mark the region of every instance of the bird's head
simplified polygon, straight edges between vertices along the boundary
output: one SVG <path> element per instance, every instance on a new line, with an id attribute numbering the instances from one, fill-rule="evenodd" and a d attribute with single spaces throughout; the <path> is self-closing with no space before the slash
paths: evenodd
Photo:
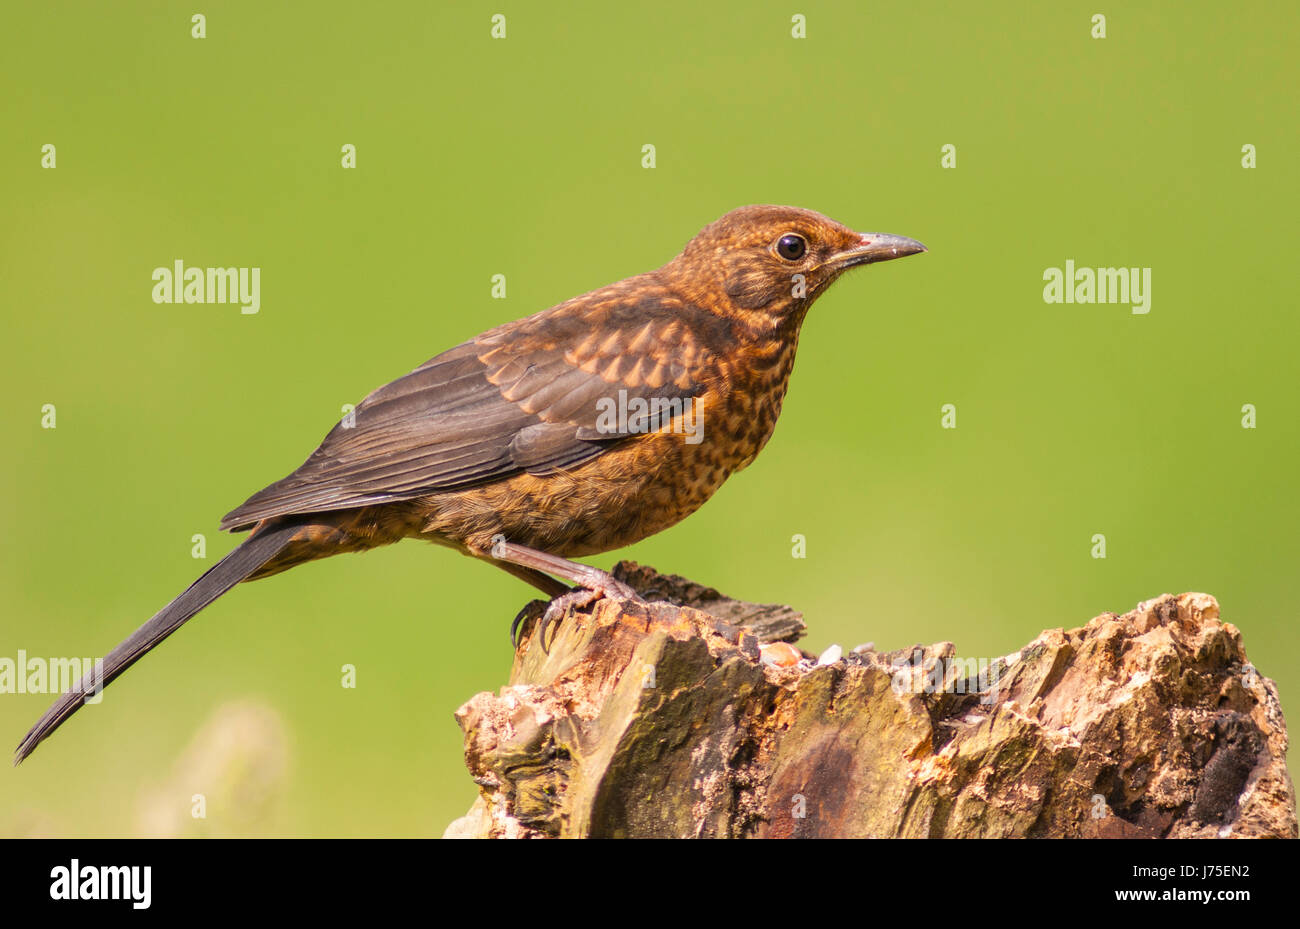
<path id="1" fill-rule="evenodd" d="M 774 328 L 793 319 L 796 325 L 813 301 L 841 274 L 851 268 L 927 251 L 921 242 L 895 235 L 857 232 L 814 211 L 787 206 L 756 205 L 737 208 L 704 228 L 667 267 L 675 283 L 685 282 L 686 296 L 696 303 L 761 328 Z"/>

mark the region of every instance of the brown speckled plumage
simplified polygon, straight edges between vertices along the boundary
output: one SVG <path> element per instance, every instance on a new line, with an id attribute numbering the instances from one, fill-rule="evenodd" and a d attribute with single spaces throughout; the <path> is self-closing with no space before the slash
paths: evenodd
<path id="1" fill-rule="evenodd" d="M 472 356 L 499 402 L 511 404 L 537 428 L 555 428 L 560 460 L 491 475 L 491 479 L 413 493 L 404 488 L 388 494 L 386 507 L 335 512 L 324 518 L 333 530 L 323 537 L 318 526 L 308 526 L 258 577 L 321 555 L 358 550 L 407 537 L 425 537 L 486 557 L 496 536 L 566 557 L 590 555 L 631 544 L 675 524 L 701 506 L 731 474 L 750 464 L 772 435 L 793 366 L 800 327 L 809 306 L 841 271 L 805 271 L 807 297 L 793 297 L 795 267 L 772 254 L 773 242 L 787 232 L 799 233 L 828 254 L 859 245 L 862 236 L 811 211 L 777 207 L 750 207 L 735 211 L 708 227 L 666 266 L 578 297 L 531 317 L 504 324 L 425 364 L 416 374 L 449 357 Z M 583 443 L 574 436 L 592 417 L 589 403 L 598 396 L 613 397 L 619 389 L 694 398 L 703 410 L 704 439 L 693 445 L 671 427 L 601 443 Z M 337 461 L 329 438 L 300 471 L 256 495 L 222 522 L 229 528 L 349 502 L 365 457 L 332 471 L 315 460 Z M 366 435 L 368 407 L 392 385 L 361 403 L 348 439 Z M 529 428 L 511 419 L 508 429 Z"/>
<path id="2" fill-rule="evenodd" d="M 705 228 L 663 267 L 579 296 L 528 318 L 503 324 L 457 346 L 369 395 L 296 471 L 252 496 L 222 520 L 222 529 L 252 530 L 246 541 L 106 658 L 106 683 L 239 580 L 266 577 L 308 560 L 418 537 L 487 559 L 553 595 L 566 588 L 545 572 L 571 578 L 551 562 L 492 558 L 498 539 L 547 556 L 580 557 L 625 546 L 669 527 L 698 509 L 730 475 L 751 463 L 772 435 L 787 387 L 802 322 L 813 301 L 849 267 L 921 252 L 919 243 L 893 236 L 857 233 L 815 212 L 788 207 L 753 206 L 736 209 Z M 57 701 L 18 748 L 20 760 L 81 704 L 76 688 Z M 638 419 L 636 403 L 664 403 L 673 415 L 654 424 Z M 607 412 L 624 400 L 632 417 L 611 430 Z M 691 412 L 703 426 L 700 441 L 690 441 Z M 576 564 L 585 579 L 600 573 Z"/>

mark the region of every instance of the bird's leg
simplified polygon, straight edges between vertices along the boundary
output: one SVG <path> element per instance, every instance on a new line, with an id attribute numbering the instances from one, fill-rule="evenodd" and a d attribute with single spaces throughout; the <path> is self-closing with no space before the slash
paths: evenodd
<path id="1" fill-rule="evenodd" d="M 498 539 L 491 548 L 491 557 L 508 564 L 556 576 L 597 594 L 593 599 L 603 596 L 619 599 L 637 599 L 636 591 L 610 574 L 593 567 L 521 545 Z"/>
<path id="2" fill-rule="evenodd" d="M 492 546 L 491 556 L 502 563 L 502 567 L 546 590 L 541 584 L 521 572 L 511 570 L 508 565 L 536 573 L 543 572 L 563 578 L 577 585 L 573 589 L 555 596 L 539 620 L 537 631 L 545 651 L 545 630 L 553 622 L 557 620 L 571 607 L 583 607 L 602 597 L 619 600 L 640 599 L 634 590 L 608 573 L 592 567 L 498 538 Z M 526 607 L 516 618 L 515 623 L 519 623 L 530 608 Z M 515 628 L 512 624 L 512 641 Z"/>
<path id="3" fill-rule="evenodd" d="M 528 583 L 544 593 L 549 599 L 568 592 L 570 588 L 561 582 L 536 569 L 497 559 L 496 566 L 515 577 Z"/>

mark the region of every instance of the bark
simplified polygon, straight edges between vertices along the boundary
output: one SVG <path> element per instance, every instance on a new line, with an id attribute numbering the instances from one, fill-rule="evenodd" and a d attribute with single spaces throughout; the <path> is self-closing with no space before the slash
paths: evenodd
<path id="1" fill-rule="evenodd" d="M 1285 763 L 1287 736 L 1275 686 L 1249 665 L 1236 627 L 1220 621 L 1218 603 L 1207 594 L 1161 595 L 1122 615 L 1106 613 L 1073 630 L 1049 629 L 1015 653 L 985 664 L 959 661 L 951 642 L 884 653 L 867 646 L 815 658 L 790 645 L 805 631 L 801 615 L 788 607 L 737 602 L 703 586 L 626 562 L 614 570 L 649 602 L 598 602 L 548 630 L 546 650 L 527 621 L 508 687 L 473 697 L 455 714 L 465 734 L 466 763 L 481 793 L 468 814 L 446 829 L 454 837 L 640 836 L 747 837 L 1297 837 L 1295 794 Z"/>

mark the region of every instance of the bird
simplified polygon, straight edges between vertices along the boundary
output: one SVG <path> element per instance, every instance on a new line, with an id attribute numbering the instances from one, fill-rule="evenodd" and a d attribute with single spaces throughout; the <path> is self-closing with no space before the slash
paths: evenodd
<path id="1" fill-rule="evenodd" d="M 453 347 L 366 396 L 292 473 L 257 492 L 221 519 L 222 530 L 248 531 L 245 539 L 106 656 L 101 665 L 58 698 L 18 744 L 13 763 L 21 763 L 83 704 L 209 604 L 243 581 L 261 579 L 327 555 L 363 551 L 411 538 L 433 542 L 497 565 L 550 597 L 542 623 L 603 597 L 634 600 L 636 592 L 612 575 L 572 559 L 622 548 L 668 528 L 697 510 L 730 475 L 747 467 L 769 441 L 780 413 L 805 316 L 815 300 L 849 269 L 926 252 L 921 242 L 897 235 L 858 232 L 810 209 L 751 204 L 732 210 L 705 227 L 662 267 L 583 294 L 523 319 L 507 322 Z"/>

